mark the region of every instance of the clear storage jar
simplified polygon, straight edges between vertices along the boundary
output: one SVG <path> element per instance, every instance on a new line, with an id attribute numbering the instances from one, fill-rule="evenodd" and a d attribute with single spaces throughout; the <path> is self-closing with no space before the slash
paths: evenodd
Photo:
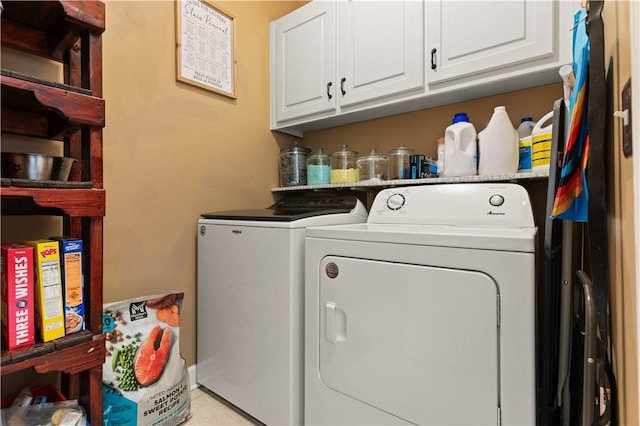
<path id="1" fill-rule="evenodd" d="M 307 169 L 306 167 L 307 159 L 310 149 L 301 147 L 298 141 L 294 141 L 288 148 L 285 148 L 280 151 L 279 166 L 280 186 L 284 187 L 290 186 L 307 185 Z"/>
<path id="2" fill-rule="evenodd" d="M 387 180 L 387 167 L 388 167 L 386 155 L 379 154 L 374 147 L 368 154 L 357 157 L 357 163 L 359 174 L 359 181 L 380 181 Z"/>
<path id="3" fill-rule="evenodd" d="M 307 182 L 309 185 L 322 184 L 329 184 L 331 181 L 331 167 L 329 155 L 321 148 L 307 159 Z"/>
<path id="4" fill-rule="evenodd" d="M 410 179 L 410 156 L 414 154 L 414 150 L 402 144 L 400 144 L 397 148 L 390 150 L 387 155 L 388 159 L 388 178 L 392 180 L 395 179 Z"/>
<path id="5" fill-rule="evenodd" d="M 352 183 L 358 181 L 357 157 L 358 153 L 349 149 L 348 145 L 342 145 L 341 149 L 332 153 L 330 158 L 331 164 L 331 183 Z"/>

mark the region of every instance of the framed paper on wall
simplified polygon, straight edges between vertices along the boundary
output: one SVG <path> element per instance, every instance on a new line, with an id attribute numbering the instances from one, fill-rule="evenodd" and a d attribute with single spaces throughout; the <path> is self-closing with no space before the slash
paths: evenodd
<path id="1" fill-rule="evenodd" d="M 183 82 L 236 99 L 235 76 L 235 17 L 206 0 L 176 0 L 176 80 Z"/>

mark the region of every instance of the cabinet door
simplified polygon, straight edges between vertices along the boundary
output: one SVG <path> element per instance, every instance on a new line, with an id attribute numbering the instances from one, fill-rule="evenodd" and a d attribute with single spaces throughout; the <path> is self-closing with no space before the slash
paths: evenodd
<path id="1" fill-rule="evenodd" d="M 339 23 L 338 34 L 339 68 L 338 77 L 340 105 L 347 106 L 423 88 L 424 84 L 424 3 L 416 1 L 380 1 L 352 0 L 347 2 L 339 2 Z"/>
<path id="2" fill-rule="evenodd" d="M 336 109 L 336 89 L 335 75 L 336 45 L 335 2 L 319 1 L 310 3 L 271 23 L 272 101 L 273 118 L 276 123 Z"/>
<path id="3" fill-rule="evenodd" d="M 439 0 L 426 2 L 427 42 L 427 80 L 430 85 L 470 75 L 554 56 L 554 34 L 557 30 L 556 15 L 557 3 L 547 0 L 475 1 L 454 1 Z"/>

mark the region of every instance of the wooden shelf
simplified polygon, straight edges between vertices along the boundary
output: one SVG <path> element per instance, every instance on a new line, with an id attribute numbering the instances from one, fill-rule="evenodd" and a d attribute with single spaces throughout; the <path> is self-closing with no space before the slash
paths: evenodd
<path id="1" fill-rule="evenodd" d="M 32 368 L 39 373 L 46 373 L 54 371 L 60 371 L 71 374 L 75 374 L 102 365 L 105 358 L 104 334 L 94 335 L 89 331 L 84 331 L 49 342 L 36 344 L 10 351 L 2 351 L 1 359 L 2 365 L 1 374 L 5 375 L 20 371 L 28 368 Z"/>
<path id="2" fill-rule="evenodd" d="M 105 104 L 104 99 L 92 96 L 90 91 L 58 83 L 44 81 L 10 71 L 2 70 L 0 77 L 2 102 L 2 131 L 7 132 L 44 138 L 59 139 L 79 130 L 79 126 L 105 127 Z"/>
<path id="3" fill-rule="evenodd" d="M 351 183 L 344 183 L 313 185 L 307 185 L 271 188 L 272 192 L 298 191 L 309 190 L 352 190 L 373 191 L 388 187 L 436 184 L 466 183 L 481 182 L 497 182 L 542 179 L 548 178 L 548 170 L 543 171 L 525 172 L 519 173 L 496 175 L 476 175 L 472 176 L 450 177 L 415 179 L 409 179 L 378 181 L 366 181 Z"/>
<path id="4" fill-rule="evenodd" d="M 28 53 L 56 60 L 63 60 L 65 54 L 73 48 L 83 32 L 90 32 L 101 34 L 105 29 L 105 8 L 103 3 L 99 1 L 8 1 L 4 0 L 3 5 L 1 32 L 2 44 Z"/>
<path id="5" fill-rule="evenodd" d="M 106 194 L 104 189 L 68 189 L 46 188 L 30 188 L 9 186 L 0 188 L 0 193 L 2 201 L 2 215 L 64 215 L 72 217 L 100 217 L 105 216 Z"/>

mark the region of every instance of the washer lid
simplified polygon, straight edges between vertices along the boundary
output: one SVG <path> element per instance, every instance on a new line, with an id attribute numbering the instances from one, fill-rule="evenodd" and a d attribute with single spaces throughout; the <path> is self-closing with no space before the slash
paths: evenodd
<path id="1" fill-rule="evenodd" d="M 311 210 L 294 211 L 290 210 L 281 210 L 261 209 L 252 210 L 233 210 L 217 212 L 207 213 L 200 215 L 206 219 L 238 220 L 247 221 L 264 221 L 291 222 L 306 218 L 324 215 L 343 213 L 350 213 L 350 209 Z"/>
<path id="2" fill-rule="evenodd" d="M 324 195 L 320 196 L 313 194 L 305 194 L 301 195 L 284 197 L 269 207 L 264 209 L 255 209 L 233 210 L 205 213 L 200 216 L 206 219 L 216 219 L 242 221 L 262 221 L 291 222 L 310 217 L 334 214 L 344 214 L 349 213 L 358 205 L 358 199 L 354 196 L 334 196 Z"/>

